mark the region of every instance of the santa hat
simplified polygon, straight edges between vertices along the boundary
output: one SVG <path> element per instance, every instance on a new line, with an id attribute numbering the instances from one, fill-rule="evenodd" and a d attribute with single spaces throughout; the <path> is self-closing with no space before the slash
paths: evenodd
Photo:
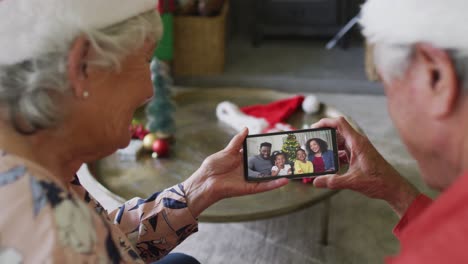
<path id="1" fill-rule="evenodd" d="M 156 8 L 157 0 L 0 0 L 0 65 L 8 65 L 17 63 L 38 55 L 53 51 L 57 43 L 71 41 L 81 32 L 86 30 L 99 29 L 118 23 L 142 13 Z"/>
<path id="2" fill-rule="evenodd" d="M 420 42 L 426 42 L 440 48 L 450 49 L 454 49 L 468 54 L 468 36 L 466 33 L 466 16 L 468 12 L 468 1 L 463 0 L 369 0 L 362 6 L 362 16 L 360 22 L 363 28 L 363 33 L 370 43 L 401 44 L 414 44 Z"/>
<path id="3" fill-rule="evenodd" d="M 229 125 L 236 130 L 239 131 L 244 127 L 249 127 L 249 134 L 254 134 L 294 130 L 294 127 L 286 123 L 288 118 L 300 108 L 302 107 L 303 110 L 308 113 L 313 113 L 319 110 L 320 102 L 312 95 L 305 96 L 299 95 L 293 97 L 279 100 L 265 104 L 247 106 L 240 108 L 235 104 L 226 101 L 218 104 L 216 111 L 218 119 Z"/>

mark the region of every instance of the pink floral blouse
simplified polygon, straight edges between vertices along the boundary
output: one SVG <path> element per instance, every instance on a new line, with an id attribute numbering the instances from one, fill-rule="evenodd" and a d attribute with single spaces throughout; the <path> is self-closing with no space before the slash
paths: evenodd
<path id="1" fill-rule="evenodd" d="M 187 237 L 198 230 L 197 222 L 188 209 L 183 185 L 181 184 L 156 193 L 146 199 L 135 198 L 125 203 L 112 212 L 107 212 L 89 194 L 81 185 L 77 177 L 69 184 L 65 186 L 42 167 L 28 161 L 0 151 L 0 202 L 2 206 L 2 212 L 0 216 L 0 263 L 142 263 L 155 261 L 164 256 Z"/>

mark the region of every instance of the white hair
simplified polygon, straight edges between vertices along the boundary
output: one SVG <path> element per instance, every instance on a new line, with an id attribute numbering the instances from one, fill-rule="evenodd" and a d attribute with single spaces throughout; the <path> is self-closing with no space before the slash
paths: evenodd
<path id="1" fill-rule="evenodd" d="M 413 58 L 414 50 L 414 45 L 405 45 L 389 44 L 375 43 L 374 46 L 373 53 L 374 62 L 383 79 L 388 82 L 396 78 L 401 78 L 405 73 L 410 65 Z M 468 86 L 466 82 L 466 77 L 468 74 L 468 58 L 465 51 L 451 50 L 445 49 L 452 61 L 454 65 L 459 83 L 467 90 Z"/>
<path id="2" fill-rule="evenodd" d="M 410 63 L 412 55 L 412 47 L 405 45 L 394 45 L 382 44 L 374 44 L 373 54 L 374 62 L 382 77 L 385 81 L 390 81 L 394 78 L 400 78 L 406 71 Z"/>
<path id="3" fill-rule="evenodd" d="M 64 111 L 57 102 L 62 95 L 72 94 L 67 76 L 67 59 L 71 43 L 61 43 L 60 47 L 56 47 L 55 51 L 11 65 L 0 65 L 0 105 L 5 113 L 10 113 L 10 120 L 18 131 L 24 133 L 34 133 L 39 129 L 55 126 L 64 116 Z M 92 59 L 87 63 L 114 70 L 119 70 L 121 59 L 143 45 L 144 41 L 148 38 L 153 38 L 158 41 L 162 33 L 162 26 L 159 15 L 154 11 L 150 11 L 104 29 L 84 32 L 97 54 L 96 58 Z M 17 122 L 30 128 L 23 132 Z M 7 119 L 4 115 L 2 118 Z"/>

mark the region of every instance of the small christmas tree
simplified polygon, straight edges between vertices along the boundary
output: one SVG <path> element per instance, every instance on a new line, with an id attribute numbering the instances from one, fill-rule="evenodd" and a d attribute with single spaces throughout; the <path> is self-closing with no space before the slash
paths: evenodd
<path id="1" fill-rule="evenodd" d="M 152 83 L 153 81 L 154 96 L 150 103 L 146 106 L 147 128 L 151 133 L 163 134 L 169 136 L 175 134 L 175 123 L 173 117 L 173 113 L 175 110 L 174 104 L 171 100 L 171 95 L 170 88 L 172 81 L 169 72 L 169 66 L 154 57 L 151 63 Z"/>
<path id="2" fill-rule="evenodd" d="M 295 162 L 296 158 L 296 150 L 301 147 L 300 146 L 299 142 L 297 140 L 295 135 L 293 134 L 288 134 L 284 142 L 282 147 L 282 151 L 287 154 L 289 163 L 290 162 Z"/>

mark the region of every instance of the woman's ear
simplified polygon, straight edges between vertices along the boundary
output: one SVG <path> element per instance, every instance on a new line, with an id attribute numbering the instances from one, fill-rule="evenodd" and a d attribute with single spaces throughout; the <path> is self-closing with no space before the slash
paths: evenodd
<path id="1" fill-rule="evenodd" d="M 439 118 L 447 117 L 456 108 L 458 95 L 459 97 L 460 88 L 455 66 L 449 55 L 446 51 L 436 48 L 428 44 L 417 44 L 415 48 L 416 53 L 425 67 L 427 84 L 430 89 L 426 89 L 425 93 L 427 102 L 428 110 L 434 117 Z"/>
<path id="2" fill-rule="evenodd" d="M 83 36 L 79 36 L 79 37 L 75 39 L 69 51 L 68 56 L 68 63 L 67 67 L 68 77 L 70 81 L 75 96 L 80 98 L 87 97 L 88 92 L 87 89 L 88 69 L 87 60 L 89 56 L 89 52 L 90 44 L 89 40 Z"/>

